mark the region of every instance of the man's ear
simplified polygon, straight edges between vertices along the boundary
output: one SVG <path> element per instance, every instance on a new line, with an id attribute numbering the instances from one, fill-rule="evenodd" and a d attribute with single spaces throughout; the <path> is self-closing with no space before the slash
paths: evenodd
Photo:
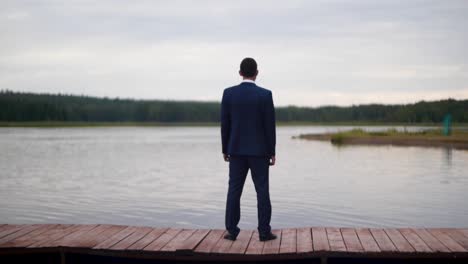
<path id="1" fill-rule="evenodd" d="M 256 72 L 255 76 L 257 76 L 259 72 L 257 69 Z"/>
<path id="2" fill-rule="evenodd" d="M 242 76 L 243 76 L 241 71 L 239 69 L 239 75 Z"/>

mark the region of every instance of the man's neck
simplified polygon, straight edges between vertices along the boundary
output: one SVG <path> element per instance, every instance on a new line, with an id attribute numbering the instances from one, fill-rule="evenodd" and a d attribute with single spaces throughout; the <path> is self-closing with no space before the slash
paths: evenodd
<path id="1" fill-rule="evenodd" d="M 243 82 L 255 83 L 255 80 L 253 79 L 247 78 L 243 78 L 243 79 L 242 83 Z"/>

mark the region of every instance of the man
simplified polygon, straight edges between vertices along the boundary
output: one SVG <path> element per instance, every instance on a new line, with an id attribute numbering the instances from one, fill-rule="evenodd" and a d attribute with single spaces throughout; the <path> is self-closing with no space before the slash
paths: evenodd
<path id="1" fill-rule="evenodd" d="M 276 142 L 275 111 L 271 91 L 260 87 L 254 83 L 258 74 L 256 61 L 250 57 L 241 61 L 239 74 L 244 78 L 241 84 L 224 89 L 221 106 L 221 125 L 222 151 L 225 161 L 229 163 L 229 186 L 227 198 L 225 222 L 227 231 L 224 239 L 235 240 L 240 231 L 238 225 L 240 218 L 240 200 L 247 174 L 250 168 L 257 195 L 258 219 L 258 229 L 260 242 L 275 239 L 276 235 L 272 234 L 270 225 L 271 215 L 271 206 L 269 194 L 269 166 L 275 164 L 275 146 Z"/>

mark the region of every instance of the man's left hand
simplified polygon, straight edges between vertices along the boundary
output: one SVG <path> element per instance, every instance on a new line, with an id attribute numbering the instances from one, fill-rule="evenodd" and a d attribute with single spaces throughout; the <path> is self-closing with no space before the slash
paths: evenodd
<path id="1" fill-rule="evenodd" d="M 276 162 L 276 157 L 274 156 L 273 155 L 270 159 L 269 165 L 272 166 L 274 166 Z"/>

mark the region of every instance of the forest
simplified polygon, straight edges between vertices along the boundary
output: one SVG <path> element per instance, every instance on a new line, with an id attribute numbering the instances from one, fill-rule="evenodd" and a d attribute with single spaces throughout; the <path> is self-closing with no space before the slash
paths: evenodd
<path id="1" fill-rule="evenodd" d="M 164 122 L 168 123 L 187 122 L 193 123 L 202 122 L 219 122 L 220 102 L 153 100 L 144 100 L 113 98 L 103 98 L 79 95 L 16 92 L 8 90 L 0 90 L 0 121 L 7 122 L 41 121 L 106 122 Z M 355 105 L 343 107 L 335 106 L 309 107 L 300 107 L 294 106 L 276 107 L 276 120 L 280 122 L 315 122 L 319 123 L 334 122 L 361 122 L 424 123 L 440 123 L 446 114 L 451 114 L 453 123 L 468 123 L 468 100 L 447 99 L 436 101 L 422 101 L 411 104 L 399 104 L 391 105 L 375 104 Z"/>

